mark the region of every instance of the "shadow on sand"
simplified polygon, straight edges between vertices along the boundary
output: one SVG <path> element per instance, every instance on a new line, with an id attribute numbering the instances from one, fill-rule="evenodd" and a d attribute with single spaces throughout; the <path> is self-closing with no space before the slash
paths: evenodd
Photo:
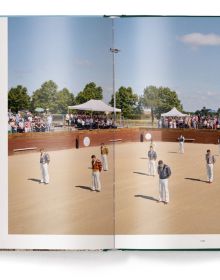
<path id="1" fill-rule="evenodd" d="M 210 183 L 208 181 L 199 179 L 197 178 L 185 178 L 183 179 L 189 180 L 202 182 L 206 183 Z"/>
<path id="2" fill-rule="evenodd" d="M 169 153 L 178 154 L 180 152 L 175 152 L 169 151 L 171 152 L 167 152 Z"/>
<path id="3" fill-rule="evenodd" d="M 133 172 L 133 173 L 141 175 L 150 176 L 149 174 L 141 172 Z"/>
<path id="4" fill-rule="evenodd" d="M 149 158 L 143 157 L 139 158 L 141 159 L 145 159 L 145 160 Z"/>
<path id="5" fill-rule="evenodd" d="M 134 197 L 138 197 L 150 200 L 158 202 L 158 199 L 155 198 L 150 196 L 140 195 L 134 195 Z"/>
<path id="6" fill-rule="evenodd" d="M 86 186 L 78 185 L 74 187 L 79 188 L 86 190 L 92 191 L 90 187 Z"/>
<path id="7" fill-rule="evenodd" d="M 41 183 L 41 180 L 40 179 L 32 178 L 30 178 L 26 179 L 34 182 Z"/>

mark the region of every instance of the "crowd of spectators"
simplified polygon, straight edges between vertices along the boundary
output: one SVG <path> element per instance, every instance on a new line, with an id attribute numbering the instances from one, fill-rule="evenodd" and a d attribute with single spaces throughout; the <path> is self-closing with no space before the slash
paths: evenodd
<path id="1" fill-rule="evenodd" d="M 78 129 L 103 129 L 116 128 L 116 124 L 115 126 L 114 121 L 112 118 L 108 118 L 107 116 L 103 114 L 104 115 L 99 114 L 95 115 L 94 114 L 90 115 L 86 114 L 75 114 L 77 115 L 71 114 L 66 114 L 65 121 L 66 121 L 66 125 L 74 127 Z"/>
<path id="2" fill-rule="evenodd" d="M 19 112 L 15 114 L 8 111 L 8 133 L 18 133 L 37 132 L 41 132 L 52 131 L 54 124 L 52 115 L 44 113 L 35 115 L 30 112 Z M 101 129 L 116 128 L 116 127 L 112 118 L 109 118 L 105 115 L 95 115 L 79 114 L 75 115 L 71 114 L 66 114 L 65 119 L 62 125 L 64 127 L 72 127 L 78 129 Z"/>
<path id="3" fill-rule="evenodd" d="M 216 115 L 213 116 L 209 115 L 205 116 L 199 115 L 190 115 L 192 116 L 180 117 L 162 117 L 158 122 L 158 127 L 161 128 L 183 128 L 202 129 L 220 129 L 220 116 Z"/>
<path id="4" fill-rule="evenodd" d="M 10 133 L 14 133 L 35 132 L 41 132 L 50 131 L 52 127 L 52 123 L 53 119 L 51 114 L 48 114 L 34 115 L 30 112 L 19 112 L 15 114 L 9 112 L 8 115 L 8 132 Z"/>
<path id="5" fill-rule="evenodd" d="M 15 114 L 8 112 L 8 132 L 11 133 L 36 132 L 42 132 L 51 131 L 53 128 L 53 117 L 49 112 L 48 114 L 44 113 L 35 115 L 30 112 L 19 112 Z M 190 115 L 192 116 L 180 117 L 163 117 L 158 120 L 158 128 L 181 128 L 204 129 L 220 129 L 220 116 L 216 115 L 206 115 L 208 116 L 200 115 Z M 82 129 L 102 129 L 117 128 L 112 117 L 104 114 L 66 114 L 64 118 L 63 126 L 70 127 L 81 130 Z"/>

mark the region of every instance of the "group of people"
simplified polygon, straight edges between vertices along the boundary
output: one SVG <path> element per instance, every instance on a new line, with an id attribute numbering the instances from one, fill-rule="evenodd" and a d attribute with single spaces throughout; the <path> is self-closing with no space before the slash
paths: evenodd
<path id="1" fill-rule="evenodd" d="M 20 133 L 37 132 L 41 132 L 50 131 L 52 127 L 52 123 L 53 119 L 51 114 L 44 114 L 40 116 L 36 115 L 34 115 L 30 112 L 19 112 L 15 114 L 9 112 L 8 115 L 8 133 Z"/>
<path id="2" fill-rule="evenodd" d="M 157 173 L 159 177 L 159 197 L 158 202 L 163 202 L 165 205 L 169 203 L 169 193 L 168 180 L 171 175 L 171 168 L 160 159 L 156 165 L 157 155 L 155 150 L 155 146 L 152 140 L 151 141 L 149 150 L 147 154 L 148 160 L 148 175 L 154 177 Z M 101 143 L 100 152 L 101 160 L 94 155 L 91 156 L 92 180 L 91 186 L 91 190 L 99 192 L 101 191 L 100 172 L 103 170 L 108 172 L 108 157 L 109 151 L 107 146 L 103 143 Z M 43 150 L 45 149 L 41 149 L 40 152 L 41 181 L 41 183 L 49 184 L 49 178 L 48 167 L 50 160 L 50 155 Z M 207 173 L 208 183 L 212 183 L 214 179 L 214 165 L 216 160 L 210 149 L 208 149 L 205 158 L 206 167 Z M 178 139 L 179 143 L 179 153 L 184 154 L 184 146 L 185 138 L 182 134 Z M 220 136 L 218 139 L 219 152 L 220 154 Z"/>
<path id="3" fill-rule="evenodd" d="M 67 113 L 65 117 L 65 121 L 67 126 L 71 126 L 76 128 L 79 129 L 103 129 L 116 128 L 113 118 L 109 118 L 105 115 L 99 115 L 101 114 L 94 115 L 82 114 L 78 114 L 76 115 Z"/>
<path id="4" fill-rule="evenodd" d="M 103 143 L 101 143 L 100 150 L 101 160 L 100 160 L 94 155 L 91 156 L 91 161 L 92 177 L 91 190 L 94 191 L 100 192 L 101 190 L 100 173 L 103 169 L 103 171 L 108 171 L 108 158 L 109 150 L 107 146 Z M 45 148 L 41 148 L 40 151 L 40 164 L 41 178 L 40 183 L 49 184 L 50 179 L 48 167 L 50 162 L 50 157 L 48 153 L 43 149 Z"/>
<path id="5" fill-rule="evenodd" d="M 158 202 L 163 202 L 164 204 L 168 204 L 169 202 L 169 195 L 168 180 L 171 175 L 171 170 L 169 166 L 165 164 L 161 159 L 160 161 L 159 159 L 157 169 L 156 166 L 157 154 L 154 146 L 153 141 L 151 141 L 150 148 L 148 152 L 148 175 L 151 176 L 155 176 L 157 171 L 159 178 L 159 197 Z M 210 149 L 208 149 L 205 156 L 205 160 L 207 175 L 208 183 L 212 183 L 214 179 L 214 165 L 216 161 L 215 157 L 212 154 Z M 185 138 L 182 134 L 178 139 L 179 143 L 179 153 L 183 154 L 184 152 L 184 146 Z M 218 139 L 218 143 L 219 153 L 220 155 L 220 136 Z"/>
<path id="6" fill-rule="evenodd" d="M 193 116 L 179 117 L 161 117 L 158 121 L 158 128 L 183 128 L 202 129 L 220 129 L 220 117 L 217 115 L 213 116 L 209 116 L 191 115 Z"/>

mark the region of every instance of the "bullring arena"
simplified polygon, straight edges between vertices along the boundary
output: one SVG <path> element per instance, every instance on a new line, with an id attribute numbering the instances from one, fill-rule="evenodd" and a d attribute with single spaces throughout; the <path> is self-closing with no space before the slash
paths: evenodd
<path id="1" fill-rule="evenodd" d="M 220 135 L 219 131 L 183 129 L 154 129 L 132 128 L 120 128 L 113 130 L 77 131 L 17 134 L 9 135 L 9 222 L 8 229 L 10 234 L 94 234 L 98 235 L 117 234 L 220 234 L 220 228 L 220 159 L 217 140 Z M 150 132 L 156 145 L 157 159 L 161 159 L 171 167 L 172 175 L 169 181 L 170 201 L 168 205 L 157 203 L 158 195 L 158 176 L 152 177 L 147 175 L 147 152 L 150 146 L 143 135 Z M 100 142 L 105 142 L 109 148 L 109 171 L 101 173 L 102 192 L 98 193 L 90 191 L 91 179 L 90 158 L 93 153 L 100 157 Z M 40 184 L 39 148 L 44 147 L 49 152 L 51 159 L 49 170 L 51 180 L 49 185 Z M 214 169 L 215 178 L 212 184 L 207 183 L 205 164 L 205 154 L 207 149 L 211 149 L 216 158 L 216 163 Z M 185 154 L 179 154 L 177 139 L 182 134 L 191 141 L 185 142 Z M 115 153 L 116 159 L 115 168 L 115 223 L 114 225 L 113 180 L 113 149 Z M 83 142 L 84 137 L 89 137 L 91 142 L 90 147 L 84 147 Z M 17 149 L 26 149 L 30 150 L 16 152 Z M 111 142 L 118 139 L 121 141 Z"/>

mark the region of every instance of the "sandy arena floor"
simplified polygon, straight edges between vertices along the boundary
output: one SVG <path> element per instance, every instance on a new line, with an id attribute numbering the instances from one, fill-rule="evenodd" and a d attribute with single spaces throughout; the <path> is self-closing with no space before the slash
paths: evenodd
<path id="1" fill-rule="evenodd" d="M 158 177 L 153 178 L 147 175 L 147 161 L 146 157 L 149 145 L 145 143 L 126 143 L 116 144 L 116 234 L 185 234 L 220 233 L 220 159 L 216 145 L 192 144 L 185 143 L 185 154 L 178 154 L 178 143 L 156 142 L 156 148 L 158 159 L 162 159 L 172 168 L 172 176 L 169 181 L 170 203 L 166 205 L 155 202 L 158 198 Z M 97 193 L 89 190 L 91 180 L 90 157 L 93 153 L 99 155 L 99 147 L 91 147 L 77 150 L 69 150 L 50 152 L 51 159 L 50 170 L 51 183 L 47 185 L 39 184 L 40 175 L 39 164 L 39 153 L 25 153 L 9 157 L 9 234 L 113 234 L 113 224 L 112 147 L 110 147 L 110 171 L 101 173 L 102 193 Z M 216 156 L 217 161 L 215 165 L 215 181 L 211 184 L 207 184 L 204 156 L 207 148 L 211 149 Z"/>

